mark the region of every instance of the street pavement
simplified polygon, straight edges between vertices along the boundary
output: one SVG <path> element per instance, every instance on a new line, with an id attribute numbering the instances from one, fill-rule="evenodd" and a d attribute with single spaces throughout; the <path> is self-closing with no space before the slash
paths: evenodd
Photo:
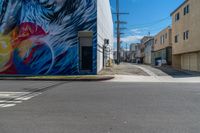
<path id="1" fill-rule="evenodd" d="M 26 81 L 20 80 L 16 81 L 12 80 L 0 80 L 0 133 L 200 133 L 200 80 L 198 75 L 170 69 L 160 69 L 145 65 L 139 65 L 122 63 L 115 72 L 116 78 L 108 81 L 92 82 L 49 81 Z"/>
<path id="2" fill-rule="evenodd" d="M 38 92 L 41 94 L 10 107 L 0 107 L 0 132 L 3 133 L 200 133 L 200 91 L 199 84 L 158 83 L 132 83 L 96 82 L 64 82 L 24 81 L 0 81 L 0 85 L 4 85 L 0 89 L 0 99 L 3 96 L 5 91 L 16 92 L 25 92 L 29 93 L 34 92 Z"/>

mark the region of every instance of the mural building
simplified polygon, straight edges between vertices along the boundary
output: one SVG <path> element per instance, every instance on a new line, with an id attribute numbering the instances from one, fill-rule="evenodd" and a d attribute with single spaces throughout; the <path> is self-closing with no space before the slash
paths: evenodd
<path id="1" fill-rule="evenodd" d="M 95 74 L 98 72 L 97 67 L 97 0 L 0 0 L 0 74 L 23 75 L 66 75 L 89 74 Z"/>

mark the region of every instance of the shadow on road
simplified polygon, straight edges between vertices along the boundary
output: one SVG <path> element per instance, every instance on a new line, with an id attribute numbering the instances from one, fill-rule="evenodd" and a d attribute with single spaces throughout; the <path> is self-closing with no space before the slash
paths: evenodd
<path id="1" fill-rule="evenodd" d="M 154 67 L 169 75 L 173 77 L 174 78 L 183 78 L 196 77 L 200 77 L 200 72 L 187 71 L 183 70 L 178 70 L 173 68 L 169 66 L 164 66 L 160 67 Z"/>

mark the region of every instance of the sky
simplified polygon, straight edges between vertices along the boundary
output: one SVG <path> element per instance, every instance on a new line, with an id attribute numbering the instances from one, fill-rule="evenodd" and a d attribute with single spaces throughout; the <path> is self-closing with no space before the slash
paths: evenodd
<path id="1" fill-rule="evenodd" d="M 137 43 L 143 36 L 148 35 L 156 35 L 160 31 L 168 26 L 171 26 L 171 20 L 170 13 L 174 11 L 180 4 L 184 2 L 184 0 L 119 0 L 120 4 L 120 12 L 127 12 L 130 14 L 128 15 L 121 15 L 120 18 L 121 21 L 125 21 L 128 23 L 125 25 L 120 26 L 123 27 L 128 28 L 122 32 L 126 34 L 124 34 L 121 39 L 123 43 L 122 42 L 122 47 L 126 48 L 126 42 L 129 46 L 130 43 Z M 112 13 L 116 12 L 116 0 L 110 0 L 111 5 Z M 113 14 L 113 21 L 116 21 L 116 16 Z M 115 44 L 115 49 L 116 47 L 116 42 Z M 115 27 L 113 28 L 116 28 L 116 24 Z"/>

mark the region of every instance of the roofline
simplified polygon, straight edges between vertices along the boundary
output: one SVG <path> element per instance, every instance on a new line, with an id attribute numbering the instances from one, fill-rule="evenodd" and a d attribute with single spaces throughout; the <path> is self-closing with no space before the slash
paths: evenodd
<path id="1" fill-rule="evenodd" d="M 155 39 L 154 37 L 152 38 L 151 38 L 144 42 L 144 45 L 148 42 Z"/>
<path id="2" fill-rule="evenodd" d="M 143 36 L 143 38 L 141 40 L 145 38 L 150 38 L 154 36 L 149 35 L 151 36 Z"/>
<path id="3" fill-rule="evenodd" d="M 164 31 L 168 30 L 172 30 L 171 24 L 170 26 L 168 26 L 165 28 L 159 31 L 154 37 L 154 38 L 158 36 L 158 35 Z"/>
<path id="4" fill-rule="evenodd" d="M 173 11 L 170 15 L 171 16 L 178 10 L 186 3 L 190 0 L 185 0 L 180 6 Z"/>

